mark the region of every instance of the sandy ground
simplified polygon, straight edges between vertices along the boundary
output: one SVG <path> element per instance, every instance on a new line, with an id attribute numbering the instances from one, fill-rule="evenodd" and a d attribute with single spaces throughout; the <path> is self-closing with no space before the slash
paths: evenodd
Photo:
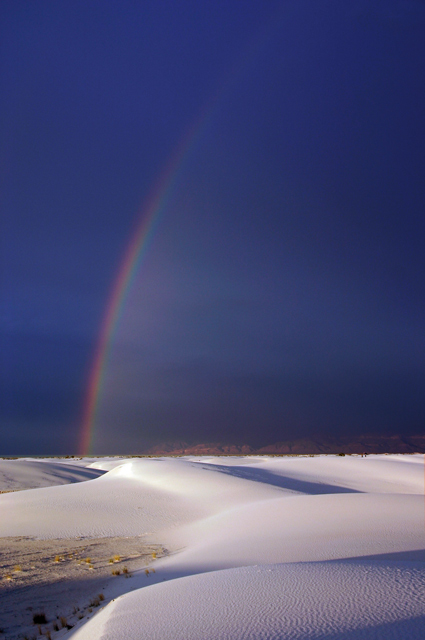
<path id="1" fill-rule="evenodd" d="M 148 545 L 142 537 L 86 539 L 66 539 L 41 540 L 25 537 L 0 537 L 0 627 L 5 638 L 30 638 L 39 633 L 38 625 L 33 624 L 33 614 L 44 613 L 48 624 L 41 624 L 41 631 L 55 636 L 55 627 L 74 626 L 79 619 L 88 618 L 95 608 L 106 605 L 109 598 L 103 595 L 109 584 L 114 581 L 114 593 L 129 591 L 131 587 L 121 582 L 132 577 L 133 571 L 149 567 L 148 571 L 153 572 L 155 559 L 165 556 L 165 550 L 159 546 Z"/>

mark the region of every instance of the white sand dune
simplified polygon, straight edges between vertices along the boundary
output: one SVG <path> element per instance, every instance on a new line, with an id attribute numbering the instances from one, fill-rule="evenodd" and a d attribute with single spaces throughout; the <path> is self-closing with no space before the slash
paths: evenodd
<path id="1" fill-rule="evenodd" d="M 167 557 L 154 561 L 155 574 L 137 573 L 120 588 L 134 590 L 111 603 L 92 619 L 67 633 L 75 640 L 94 640 L 150 638 L 304 638 L 424 638 L 425 596 L 424 456 L 353 456 L 212 458 L 87 460 L 86 472 L 105 471 L 104 475 L 90 481 L 0 495 L 0 536 L 30 536 L 49 539 L 78 537 L 143 536 L 146 541 L 163 545 L 170 551 Z"/>
<path id="2" fill-rule="evenodd" d="M 64 461 L 52 461 L 28 459 L 8 460 L 0 459 L 0 492 L 53 486 L 79 482 L 92 479 L 100 476 L 104 473 L 97 469 L 84 467 L 73 463 L 68 463 Z"/>
<path id="3" fill-rule="evenodd" d="M 392 640 L 424 638 L 425 612 L 423 598 L 425 587 L 424 572 L 405 562 L 392 565 L 355 563 L 301 563 L 295 564 L 266 565 L 227 570 L 187 577 L 139 590 L 113 602 L 80 630 L 72 634 L 73 640 L 126 640 L 130 638 L 141 640 L 259 640 L 304 640 L 316 638 L 331 640 L 357 639 Z"/>

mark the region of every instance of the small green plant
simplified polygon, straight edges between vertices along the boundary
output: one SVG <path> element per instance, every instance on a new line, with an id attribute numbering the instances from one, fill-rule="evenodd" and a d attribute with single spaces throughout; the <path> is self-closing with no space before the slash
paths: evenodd
<path id="1" fill-rule="evenodd" d="M 33 622 L 35 625 L 46 624 L 47 622 L 46 616 L 44 612 L 33 613 Z"/>

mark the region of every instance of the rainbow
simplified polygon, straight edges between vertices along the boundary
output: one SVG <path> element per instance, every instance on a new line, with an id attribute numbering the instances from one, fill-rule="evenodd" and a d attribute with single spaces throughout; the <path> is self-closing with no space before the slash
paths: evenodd
<path id="1" fill-rule="evenodd" d="M 114 337 L 122 312 L 127 297 L 135 275 L 146 252 L 161 214 L 164 210 L 186 159 L 214 114 L 215 108 L 235 77 L 255 58 L 268 41 L 271 33 L 279 21 L 280 11 L 272 14 L 251 45 L 236 58 L 221 86 L 213 97 L 206 104 L 195 122 L 189 129 L 167 164 L 150 196 L 138 215 L 135 230 L 131 236 L 109 295 L 89 375 L 88 385 L 84 401 L 82 423 L 79 441 L 79 455 L 86 455 L 90 452 L 93 443 L 97 413 L 101 398 L 106 369 Z"/>
<path id="2" fill-rule="evenodd" d="M 187 157 L 211 112 L 211 101 L 208 109 L 204 110 L 186 134 L 167 164 L 150 196 L 137 217 L 137 223 L 128 243 L 111 289 L 102 322 L 89 375 L 87 390 L 85 395 L 78 451 L 83 456 L 88 454 L 91 450 L 94 438 L 96 419 L 102 393 L 106 370 L 116 330 L 130 289 L 141 262 L 148 248 L 161 214 L 164 210 L 181 171 L 184 161 Z"/>

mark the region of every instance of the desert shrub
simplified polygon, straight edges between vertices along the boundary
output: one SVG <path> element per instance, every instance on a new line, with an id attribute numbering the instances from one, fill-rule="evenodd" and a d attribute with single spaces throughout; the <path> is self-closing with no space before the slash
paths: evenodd
<path id="1" fill-rule="evenodd" d="M 44 612 L 33 613 L 33 623 L 38 625 L 41 624 L 46 624 L 47 622 L 46 616 Z"/>
<path id="2" fill-rule="evenodd" d="M 22 570 L 22 569 L 21 565 L 15 565 L 14 567 L 14 571 L 17 572 L 21 572 Z"/>
<path id="3" fill-rule="evenodd" d="M 101 601 L 104 601 L 105 597 L 103 593 L 101 593 L 98 595 L 98 599 Z"/>
<path id="4" fill-rule="evenodd" d="M 117 554 L 113 556 L 113 561 L 115 562 L 119 562 L 121 560 L 121 556 Z"/>
<path id="5" fill-rule="evenodd" d="M 113 570 L 112 571 L 112 575 L 116 576 L 120 575 L 121 571 L 119 569 L 115 569 Z"/>
<path id="6" fill-rule="evenodd" d="M 152 558 L 155 559 L 157 558 L 157 556 L 156 552 L 153 552 L 152 554 Z"/>
<path id="7" fill-rule="evenodd" d="M 342 452 L 337 455 L 339 456 L 343 456 L 341 457 L 345 456 L 345 453 Z"/>
<path id="8" fill-rule="evenodd" d="M 60 616 L 59 620 L 62 628 L 68 627 L 67 626 L 67 618 L 63 616 Z"/>

